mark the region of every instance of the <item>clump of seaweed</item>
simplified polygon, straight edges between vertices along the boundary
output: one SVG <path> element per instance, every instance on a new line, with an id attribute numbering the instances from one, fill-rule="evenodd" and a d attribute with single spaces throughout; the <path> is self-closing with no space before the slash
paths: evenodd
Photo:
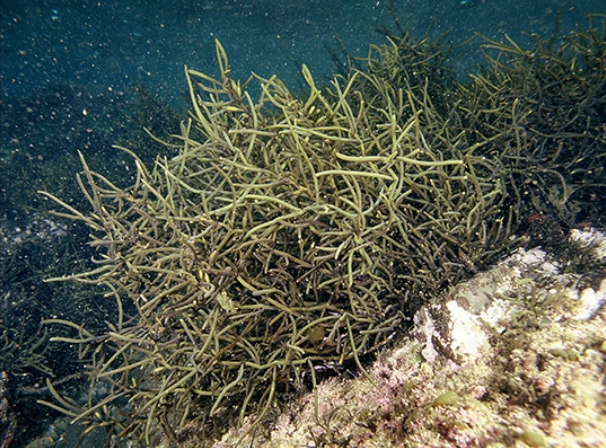
<path id="1" fill-rule="evenodd" d="M 119 314 L 100 334 L 68 320 L 47 319 L 77 331 L 77 336 L 53 338 L 79 345 L 90 377 L 88 400 L 83 405 L 49 387 L 59 404 L 44 402 L 92 428 L 106 427 L 109 435 L 130 436 L 151 443 L 159 429 L 172 441 L 178 440 L 195 420 L 207 422 L 208 437 L 216 437 L 231 422 L 241 427 L 249 414 L 248 431 L 255 431 L 279 397 L 316 383 L 316 371 L 355 365 L 364 376 L 362 356 L 374 353 L 401 333 L 423 302 L 522 242 L 514 236 L 521 215 L 540 214 L 568 226 L 585 217 L 599 221 L 604 211 L 598 200 L 604 186 L 603 102 L 606 59 L 603 16 L 595 16 L 588 32 L 578 31 L 560 41 L 534 38 L 535 48 L 528 53 L 511 40 L 506 44 L 489 41 L 484 47 L 490 65 L 467 84 L 455 83 L 447 67 L 440 71 L 441 50 L 428 41 L 388 35 L 389 45 L 372 47 L 365 68 L 354 68 L 325 88 L 318 88 L 306 66 L 301 71 L 309 92 L 299 99 L 278 79 L 253 76 L 243 84 L 231 78 L 228 56 L 217 41 L 218 79 L 188 68 L 185 72 L 193 110 L 173 141 L 163 143 L 179 152 L 174 158 L 159 157 L 149 169 L 133 151 L 123 148 L 136 165 L 133 183 L 123 188 L 89 167 L 83 156 L 79 184 L 93 211 L 84 212 L 52 194 L 43 193 L 66 209 L 57 215 L 85 223 L 93 232 L 90 244 L 99 252 L 96 269 L 61 278 L 107 287 Z M 257 82 L 260 96 L 254 101 L 246 87 Z"/>
<path id="2" fill-rule="evenodd" d="M 229 61 L 221 44 L 216 42 L 220 79 L 189 69 L 185 70 L 193 110 L 172 145 L 180 152 L 174 159 L 159 158 L 150 170 L 129 150 L 137 165 L 135 183 L 123 188 L 85 166 L 77 180 L 93 211 L 81 212 L 50 193 L 43 193 L 67 209 L 57 215 L 86 223 L 93 231 L 91 245 L 99 250 L 96 269 L 62 278 L 106 286 L 121 312 L 106 332 L 96 336 L 77 324 L 54 318 L 46 322 L 70 325 L 79 335 L 54 339 L 80 345 L 88 360 L 89 397 L 84 406 L 52 389 L 58 404 L 44 402 L 92 428 L 108 427 L 108 439 L 115 432 L 151 442 L 159 428 L 173 441 L 191 420 L 215 421 L 209 435 L 216 436 L 221 429 L 218 418 L 234 414 L 241 426 L 246 415 L 257 412 L 251 430 L 262 420 L 281 393 L 302 388 L 304 376 L 315 384 L 317 369 L 338 369 L 348 361 L 365 374 L 360 358 L 388 343 L 404 328 L 426 295 L 461 279 L 519 242 L 511 238 L 515 223 L 515 208 L 509 205 L 499 162 L 476 154 L 484 142 L 470 145 L 450 131 L 449 120 L 437 111 L 426 86 L 392 88 L 378 71 L 353 70 L 347 78 L 334 80 L 328 89 L 318 89 L 307 67 L 301 69 L 310 91 L 305 99 L 296 98 L 279 79 L 254 76 L 243 84 L 230 78 Z M 261 94 L 255 102 L 245 88 L 252 81 L 258 82 Z M 380 49 L 376 64 L 388 64 L 395 53 Z M 110 391 L 102 398 L 95 393 L 101 383 Z M 137 309 L 134 315 L 122 312 L 129 304 Z"/>
<path id="3" fill-rule="evenodd" d="M 490 157 L 499 156 L 505 167 L 507 192 L 519 203 L 523 214 L 541 213 L 554 216 L 561 224 L 569 226 L 586 221 L 603 223 L 605 208 L 602 199 L 606 191 L 605 152 L 606 140 L 606 16 L 597 14 L 590 17 L 590 25 L 587 31 L 579 29 L 561 38 L 556 31 L 548 40 L 534 34 L 527 35 L 532 43 L 530 49 L 524 49 L 506 35 L 507 43 L 493 41 L 486 38 L 482 47 L 488 63 L 479 73 L 471 75 L 471 83 L 462 87 L 460 109 L 461 131 L 467 133 L 470 142 L 490 142 L 481 148 L 481 153 Z"/>

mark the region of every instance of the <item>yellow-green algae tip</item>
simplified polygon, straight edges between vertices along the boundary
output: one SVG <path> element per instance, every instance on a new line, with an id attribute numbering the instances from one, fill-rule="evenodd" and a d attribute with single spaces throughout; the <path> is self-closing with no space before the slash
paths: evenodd
<path id="1" fill-rule="evenodd" d="M 448 406 L 452 406 L 456 405 L 460 402 L 461 398 L 457 393 L 452 391 L 448 391 L 434 399 L 431 405 L 435 407 Z"/>
<path id="2" fill-rule="evenodd" d="M 545 437 L 541 431 L 535 430 L 526 430 L 517 437 L 528 446 L 535 448 L 539 448 L 547 446 L 547 442 Z"/>

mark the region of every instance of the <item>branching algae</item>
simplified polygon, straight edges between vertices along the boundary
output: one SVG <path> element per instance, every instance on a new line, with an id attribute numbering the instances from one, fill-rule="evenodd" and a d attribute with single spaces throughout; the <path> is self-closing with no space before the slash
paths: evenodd
<path id="1" fill-rule="evenodd" d="M 215 437 L 222 429 L 217 421 L 234 414 L 237 426 L 249 415 L 256 415 L 248 427 L 253 430 L 283 393 L 301 388 L 302 378 L 316 378 L 314 370 L 351 363 L 366 374 L 359 358 L 387 344 L 407 323 L 426 297 L 466 276 L 520 242 L 513 237 L 521 205 L 545 196 L 524 193 L 532 160 L 558 159 L 561 166 L 585 166 L 597 173 L 595 161 L 571 159 L 552 144 L 560 134 L 545 136 L 538 128 L 522 129 L 522 120 L 530 117 L 516 98 L 500 106 L 499 92 L 511 92 L 493 71 L 451 91 L 453 99 L 440 98 L 440 110 L 434 106 L 435 86 L 389 68 L 401 66 L 403 53 L 417 58 L 412 67 L 420 73 L 438 56 L 436 48 L 402 37 L 371 51 L 367 69 L 353 70 L 324 89 L 318 88 L 306 66 L 301 69 L 309 91 L 304 99 L 296 98 L 276 76 L 266 79 L 254 75 L 244 84 L 231 78 L 228 57 L 218 41 L 216 47 L 220 78 L 185 68 L 192 110 L 172 145 L 179 150 L 174 159 L 161 158 L 149 169 L 129 149 L 137 168 L 133 184 L 122 188 L 89 168 L 82 156 L 84 171 L 77 177 L 92 210 L 80 211 L 49 193 L 43 193 L 66 209 L 57 215 L 85 223 L 92 230 L 91 245 L 99 250 L 95 269 L 68 277 L 80 282 L 104 285 L 122 310 L 104 334 L 96 335 L 69 321 L 49 320 L 71 326 L 78 335 L 57 340 L 78 344 L 87 360 L 90 396 L 83 406 L 55 391 L 55 403 L 45 403 L 94 429 L 99 427 L 150 442 L 159 429 L 174 441 L 188 422 L 204 418 Z M 527 161 L 517 154 L 526 148 L 521 142 L 530 134 L 544 142 Z M 557 186 L 566 173 L 540 168 L 536 185 L 555 177 Z M 499 59 L 493 59 L 501 77 L 513 76 Z M 259 97 L 254 101 L 246 87 L 258 82 Z M 494 147 L 505 142 L 508 151 L 502 159 Z M 109 390 L 105 396 L 97 396 L 101 384 Z M 600 145 L 596 135 L 587 139 Z"/>

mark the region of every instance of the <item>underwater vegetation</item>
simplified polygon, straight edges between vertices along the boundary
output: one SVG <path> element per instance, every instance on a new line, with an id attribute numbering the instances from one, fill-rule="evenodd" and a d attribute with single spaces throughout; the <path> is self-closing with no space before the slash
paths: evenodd
<path id="1" fill-rule="evenodd" d="M 471 134 L 471 140 L 489 142 L 481 148 L 484 155 L 500 157 L 504 166 L 508 193 L 521 205 L 523 214 L 540 213 L 553 216 L 566 226 L 585 221 L 603 224 L 605 208 L 603 198 L 606 190 L 604 146 L 606 142 L 606 72 L 604 15 L 592 16 L 589 31 L 577 31 L 558 40 L 554 35 L 546 41 L 533 34 L 528 36 L 532 42 L 531 49 L 524 50 L 509 38 L 507 44 L 489 41 L 482 47 L 489 65 L 477 74 L 471 74 L 472 84 L 464 89 L 471 100 L 461 108 L 463 128 Z"/>
<path id="2" fill-rule="evenodd" d="M 43 428 L 41 422 L 48 418 L 48 408 L 37 405 L 36 399 L 52 396 L 43 383 L 47 377 L 63 387 L 76 383 L 82 375 L 81 369 L 75 367 L 79 353 L 65 350 L 63 346 L 49 343 L 50 337 L 64 335 L 70 331 L 69 327 L 39 325 L 43 318 L 54 315 L 77 321 L 93 332 L 105 329 L 105 320 L 113 318 L 115 302 L 103 300 L 104 289 L 76 283 L 45 283 L 43 279 L 85 270 L 95 249 L 86 247 L 89 232 L 82 226 L 48 216 L 47 209 L 55 205 L 45 201 L 35 191 L 41 189 L 52 191 L 77 208 L 86 208 L 87 200 L 80 192 L 74 175 L 81 167 L 77 151 L 70 152 L 69 148 L 78 147 L 85 153 L 88 160 L 110 178 L 124 179 L 125 160 L 131 157 L 110 147 L 113 142 L 120 141 L 137 151 L 142 160 L 152 161 L 163 149 L 172 150 L 156 143 L 139 148 L 137 142 L 147 140 L 143 125 L 147 126 L 158 136 L 170 135 L 169 126 L 158 127 L 158 123 L 173 123 L 177 130 L 180 116 L 140 85 L 135 88 L 113 94 L 97 94 L 72 87 L 57 86 L 25 98 L 4 98 L 0 105 L 2 128 L 0 135 L 0 309 L 0 372 L 5 380 L 0 388 L 0 401 L 7 397 L 9 414 L 15 415 L 14 445 L 23 445 Z M 0 445 L 5 442 L 5 428 L 0 414 Z"/>
<path id="3" fill-rule="evenodd" d="M 458 282 L 525 242 L 516 232 L 525 214 L 551 214 L 564 225 L 574 225 L 579 218 L 600 220 L 603 215 L 604 161 L 604 100 L 606 73 L 605 17 L 596 16 L 587 32 L 578 31 L 560 41 L 535 38 L 532 50 L 523 50 L 515 43 L 486 42 L 488 66 L 462 84 L 450 75 L 440 48 L 427 39 L 414 40 L 405 32 L 388 36 L 388 45 L 372 46 L 364 66 L 320 89 L 305 65 L 301 69 L 309 91 L 299 99 L 278 78 L 253 76 L 244 83 L 231 78 L 228 58 L 220 42 L 216 42 L 219 78 L 185 68 L 192 109 L 179 134 L 164 144 L 179 151 L 175 158 L 158 157 L 153 167 L 146 166 L 132 150 L 120 148 L 134 159 L 136 174 L 131 185 L 121 186 L 90 168 L 83 155 L 78 182 L 91 209 L 81 211 L 49 192 L 42 193 L 63 207 L 56 215 L 87 224 L 91 232 L 90 245 L 97 250 L 94 269 L 55 279 L 104 286 L 119 311 L 106 331 L 93 333 L 75 321 L 48 318 L 45 324 L 69 326 L 75 334 L 52 339 L 78 345 L 90 383 L 87 402 L 78 402 L 48 385 L 56 400 L 43 402 L 93 429 L 103 427 L 112 435 L 132 437 L 149 444 L 161 433 L 175 442 L 191 421 L 204 421 L 210 438 L 218 437 L 228 424 L 242 425 L 246 416 L 255 415 L 248 431 L 255 431 L 278 399 L 316 384 L 319 372 L 356 367 L 365 376 L 363 359 L 403 334 L 420 305 L 446 287 Z M 251 82 L 258 84 L 259 97 L 254 100 L 247 89 Z"/>

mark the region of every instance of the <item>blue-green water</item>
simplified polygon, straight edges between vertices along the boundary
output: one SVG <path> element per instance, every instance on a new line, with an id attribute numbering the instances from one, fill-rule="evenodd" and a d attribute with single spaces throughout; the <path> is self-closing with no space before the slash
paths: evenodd
<path id="1" fill-rule="evenodd" d="M 184 85 L 183 64 L 205 72 L 215 71 L 214 40 L 219 38 L 228 51 L 236 77 L 246 78 L 251 71 L 267 77 L 275 73 L 289 85 L 297 78 L 298 66 L 305 62 L 317 77 L 329 77 L 335 69 L 324 45 L 336 46 L 336 36 L 353 56 L 365 56 L 370 43 L 383 42 L 376 30 L 381 25 L 394 26 L 386 5 L 391 3 L 402 24 L 416 36 L 421 36 L 430 28 L 433 36 L 449 31 L 449 40 L 456 43 L 480 33 L 494 39 L 502 39 L 506 33 L 517 41 L 522 39 L 522 31 L 528 31 L 548 35 L 555 27 L 557 12 L 561 12 L 563 32 L 585 23 L 590 12 L 606 11 L 604 0 L 541 0 L 530 2 L 515 0 L 404 0 L 388 2 L 384 0 L 353 1 L 347 0 L 287 0 L 117 1 L 3 1 L 1 7 L 1 55 L 0 78 L 3 99 L 42 91 L 52 85 L 70 85 L 79 90 L 95 93 L 121 90 L 143 79 L 153 90 L 170 99 L 179 99 Z M 467 55 L 472 61 L 474 52 Z"/>

